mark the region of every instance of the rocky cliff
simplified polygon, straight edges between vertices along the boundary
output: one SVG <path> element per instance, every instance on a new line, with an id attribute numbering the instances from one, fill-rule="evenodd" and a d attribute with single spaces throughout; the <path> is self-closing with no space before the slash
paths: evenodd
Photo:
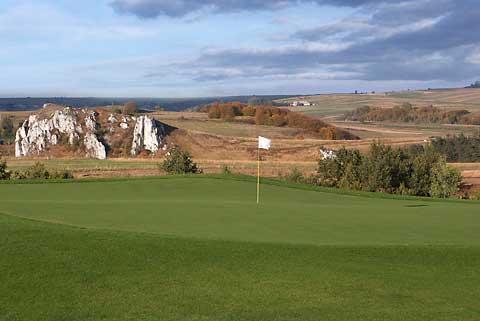
<path id="1" fill-rule="evenodd" d="M 92 110 L 82 109 L 62 108 L 49 106 L 49 107 L 29 117 L 17 130 L 15 144 L 15 153 L 16 157 L 36 156 L 46 154 L 52 150 L 63 150 L 90 158 L 105 159 L 111 154 L 122 156 L 134 156 L 143 153 L 155 154 L 163 147 L 165 132 L 164 125 L 145 115 L 137 117 L 114 114 L 104 109 Z"/>

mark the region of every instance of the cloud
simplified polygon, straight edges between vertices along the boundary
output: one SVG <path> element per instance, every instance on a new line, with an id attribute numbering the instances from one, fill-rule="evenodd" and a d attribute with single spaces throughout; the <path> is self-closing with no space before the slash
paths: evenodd
<path id="1" fill-rule="evenodd" d="M 345 20 L 296 32 L 289 39 L 296 44 L 264 48 L 238 48 L 219 50 L 206 53 L 199 57 L 191 67 L 205 73 L 204 77 L 197 75 L 197 79 L 223 79 L 217 76 L 209 77 L 208 68 L 216 68 L 215 75 L 221 75 L 221 69 L 236 70 L 235 74 L 225 74 L 229 77 L 254 77 L 263 73 L 273 79 L 288 75 L 292 78 L 302 75 L 317 75 L 318 79 L 352 79 L 374 81 L 394 80 L 415 81 L 466 81 L 480 76 L 479 54 L 480 42 L 480 34 L 475 29 L 475 25 L 480 19 L 480 9 L 475 0 L 414 0 L 393 3 L 381 2 L 350 1 L 350 5 L 367 4 Z M 370 11 L 367 15 L 364 9 L 368 7 Z"/>
<path id="2" fill-rule="evenodd" d="M 0 13 L 0 36 L 4 42 L 4 45 L 9 42 L 16 47 L 23 46 L 28 42 L 34 43 L 38 45 L 46 46 L 51 45 L 47 42 L 54 40 L 57 46 L 63 41 L 70 45 L 72 42 L 104 40 L 154 37 L 160 31 L 140 27 L 131 23 L 121 22 L 113 23 L 109 22 L 85 20 L 80 18 L 69 12 L 63 11 L 53 5 L 27 2 L 12 6 Z M 24 40 L 19 43 L 19 39 Z"/>
<path id="3" fill-rule="evenodd" d="M 326 5 L 352 7 L 357 7 L 368 4 L 375 3 L 381 3 L 386 0 L 201 0 L 178 0 L 174 1 L 168 0 L 115 0 L 110 3 L 112 7 L 118 13 L 135 15 L 141 18 L 155 18 L 159 16 L 166 16 L 176 18 L 199 12 L 226 13 L 242 11 L 260 11 L 269 10 L 267 11 L 277 10 L 296 5 L 303 4 L 315 3 L 319 5 Z"/>

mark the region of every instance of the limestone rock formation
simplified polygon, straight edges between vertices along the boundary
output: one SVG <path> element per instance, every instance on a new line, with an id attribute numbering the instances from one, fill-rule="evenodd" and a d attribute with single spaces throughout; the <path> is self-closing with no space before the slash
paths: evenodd
<path id="1" fill-rule="evenodd" d="M 164 133 L 163 126 L 157 126 L 156 121 L 147 116 L 141 116 L 136 119 L 133 135 L 131 154 L 136 155 L 142 150 L 147 150 L 153 153 L 157 153 L 162 143 L 161 137 Z"/>
<path id="2" fill-rule="evenodd" d="M 30 116 L 17 131 L 15 143 L 15 153 L 16 157 L 36 156 L 50 151 L 54 146 L 61 147 L 68 147 L 67 150 L 77 154 L 82 153 L 87 157 L 101 159 L 107 159 L 107 151 L 120 156 L 137 155 L 146 150 L 153 154 L 157 153 L 163 146 L 164 127 L 148 116 L 133 117 L 123 116 L 119 119 L 104 109 L 98 109 L 94 111 L 85 109 L 81 110 L 50 105 L 37 113 Z M 131 145 L 131 150 L 123 147 Z"/>
<path id="3" fill-rule="evenodd" d="M 62 134 L 68 137 L 69 144 L 73 144 L 75 140 L 79 138 L 79 134 L 77 128 L 77 122 L 73 110 L 66 108 L 63 110 L 56 110 L 50 118 L 42 119 L 37 115 L 31 115 L 22 125 L 17 131 L 15 143 L 15 153 L 16 157 L 29 156 L 38 154 L 46 149 L 50 145 L 57 145 L 59 141 L 59 135 Z"/>
<path id="4" fill-rule="evenodd" d="M 107 158 L 105 146 L 99 141 L 95 134 L 91 133 L 87 133 L 85 136 L 84 141 L 85 148 L 87 152 L 87 157 L 89 157 L 99 159 L 105 159 Z"/>
<path id="5" fill-rule="evenodd" d="M 321 158 L 326 160 L 335 159 L 337 156 L 335 151 L 331 150 L 324 149 L 320 149 L 320 152 Z"/>

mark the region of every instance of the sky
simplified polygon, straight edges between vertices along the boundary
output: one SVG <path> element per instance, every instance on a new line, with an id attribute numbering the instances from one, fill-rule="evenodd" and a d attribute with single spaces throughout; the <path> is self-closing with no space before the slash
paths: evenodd
<path id="1" fill-rule="evenodd" d="M 0 97 L 45 96 L 152 97 L 185 97 L 278 94 L 305 94 L 362 91 L 380 91 L 463 86 L 480 79 L 480 2 L 476 0 L 178 0 L 0 0 Z"/>

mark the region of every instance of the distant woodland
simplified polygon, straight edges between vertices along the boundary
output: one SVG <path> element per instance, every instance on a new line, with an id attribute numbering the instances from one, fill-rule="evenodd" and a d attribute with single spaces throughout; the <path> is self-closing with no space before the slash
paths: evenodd
<path id="1" fill-rule="evenodd" d="M 445 110 L 433 106 L 425 107 L 415 107 L 408 103 L 406 103 L 401 106 L 397 106 L 392 108 L 387 108 L 364 106 L 344 114 L 344 120 L 365 122 L 372 121 L 380 122 L 383 121 L 414 123 L 425 123 L 448 124 L 459 124 L 480 125 L 480 113 L 472 113 L 467 110 Z"/>

